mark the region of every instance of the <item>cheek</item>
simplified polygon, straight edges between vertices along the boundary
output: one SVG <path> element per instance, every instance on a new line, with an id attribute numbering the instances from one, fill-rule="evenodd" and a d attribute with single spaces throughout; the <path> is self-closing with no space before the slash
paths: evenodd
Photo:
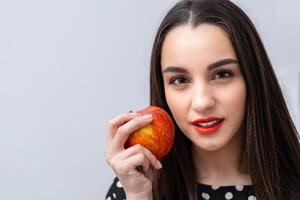
<path id="1" fill-rule="evenodd" d="M 172 114 L 176 121 L 177 122 L 179 121 L 180 117 L 183 117 L 187 115 L 186 111 L 187 105 L 187 100 L 188 102 L 187 95 L 183 92 L 177 92 L 173 90 L 169 90 L 167 89 L 165 90 L 166 100 L 169 108 L 172 113 Z"/>
<path id="2" fill-rule="evenodd" d="M 173 92 L 170 90 L 166 89 L 165 91 L 166 99 L 168 105 L 170 109 L 174 116 L 174 113 L 176 113 L 176 110 L 180 109 L 181 105 L 180 107 L 180 103 L 182 102 L 178 101 L 179 96 L 178 93 Z"/>
<path id="3" fill-rule="evenodd" d="M 246 98 L 246 89 L 245 84 L 243 80 L 242 80 L 231 86 L 228 90 L 224 90 L 224 91 L 220 93 L 220 97 L 222 104 L 222 106 L 231 117 L 242 118 L 243 118 L 245 108 Z M 237 120 L 239 119 L 234 119 Z"/>

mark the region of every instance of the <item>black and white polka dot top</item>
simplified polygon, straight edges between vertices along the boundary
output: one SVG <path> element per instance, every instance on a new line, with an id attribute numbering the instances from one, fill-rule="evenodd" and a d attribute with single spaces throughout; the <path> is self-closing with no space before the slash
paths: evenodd
<path id="1" fill-rule="evenodd" d="M 198 183 L 197 186 L 197 195 L 199 200 L 257 200 L 253 187 L 251 185 L 247 185 L 225 186 L 220 186 L 208 185 L 200 183 Z M 123 189 L 121 184 L 117 178 L 115 178 L 112 185 L 110 187 L 108 192 L 106 196 L 106 200 L 125 200 L 126 198 L 125 193 Z"/>

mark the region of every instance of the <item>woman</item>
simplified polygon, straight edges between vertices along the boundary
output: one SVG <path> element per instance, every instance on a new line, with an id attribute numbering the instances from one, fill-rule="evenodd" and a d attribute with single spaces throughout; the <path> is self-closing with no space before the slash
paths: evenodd
<path id="1" fill-rule="evenodd" d="M 127 199 L 261 199 L 265 200 L 290 199 L 300 199 L 300 147 L 298 133 L 288 111 L 283 95 L 268 57 L 260 38 L 253 24 L 243 11 L 231 2 L 226 0 L 196 0 L 194 1 L 180 1 L 169 11 L 158 29 L 152 52 L 150 77 L 151 93 L 151 104 L 164 108 L 173 118 L 176 123 L 176 132 L 175 143 L 170 153 L 159 162 L 148 150 L 139 145 L 124 149 L 124 142 L 133 131 L 151 122 L 151 116 L 140 116 L 136 113 L 125 113 L 111 120 L 108 124 L 107 137 L 106 160 L 118 176 L 107 194 L 107 198 L 125 199 L 125 193 Z M 138 166 L 143 166 L 141 171 Z"/>

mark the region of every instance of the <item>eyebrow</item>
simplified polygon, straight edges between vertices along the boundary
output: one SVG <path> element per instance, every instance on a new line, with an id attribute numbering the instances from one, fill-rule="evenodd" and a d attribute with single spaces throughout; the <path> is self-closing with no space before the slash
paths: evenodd
<path id="1" fill-rule="evenodd" d="M 234 59 L 228 58 L 227 59 L 223 59 L 208 65 L 207 68 L 209 70 L 211 70 L 221 66 L 231 64 L 233 63 L 238 64 L 238 61 Z M 168 67 L 162 71 L 163 73 L 170 72 L 179 73 L 183 73 L 187 74 L 188 72 L 185 68 L 174 66 L 170 66 Z"/>

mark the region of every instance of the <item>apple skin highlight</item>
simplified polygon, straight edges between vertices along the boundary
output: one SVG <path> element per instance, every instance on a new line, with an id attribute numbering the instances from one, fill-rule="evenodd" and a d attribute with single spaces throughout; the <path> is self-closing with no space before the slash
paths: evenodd
<path id="1" fill-rule="evenodd" d="M 149 124 L 135 131 L 130 135 L 125 143 L 125 148 L 127 148 L 134 145 L 139 144 L 143 146 L 152 152 L 156 157 L 159 161 L 161 159 L 169 153 L 173 145 L 175 136 L 175 127 L 173 122 L 171 118 L 167 112 L 161 108 L 156 106 L 150 106 L 136 112 L 143 115 L 152 114 L 154 120 Z"/>

